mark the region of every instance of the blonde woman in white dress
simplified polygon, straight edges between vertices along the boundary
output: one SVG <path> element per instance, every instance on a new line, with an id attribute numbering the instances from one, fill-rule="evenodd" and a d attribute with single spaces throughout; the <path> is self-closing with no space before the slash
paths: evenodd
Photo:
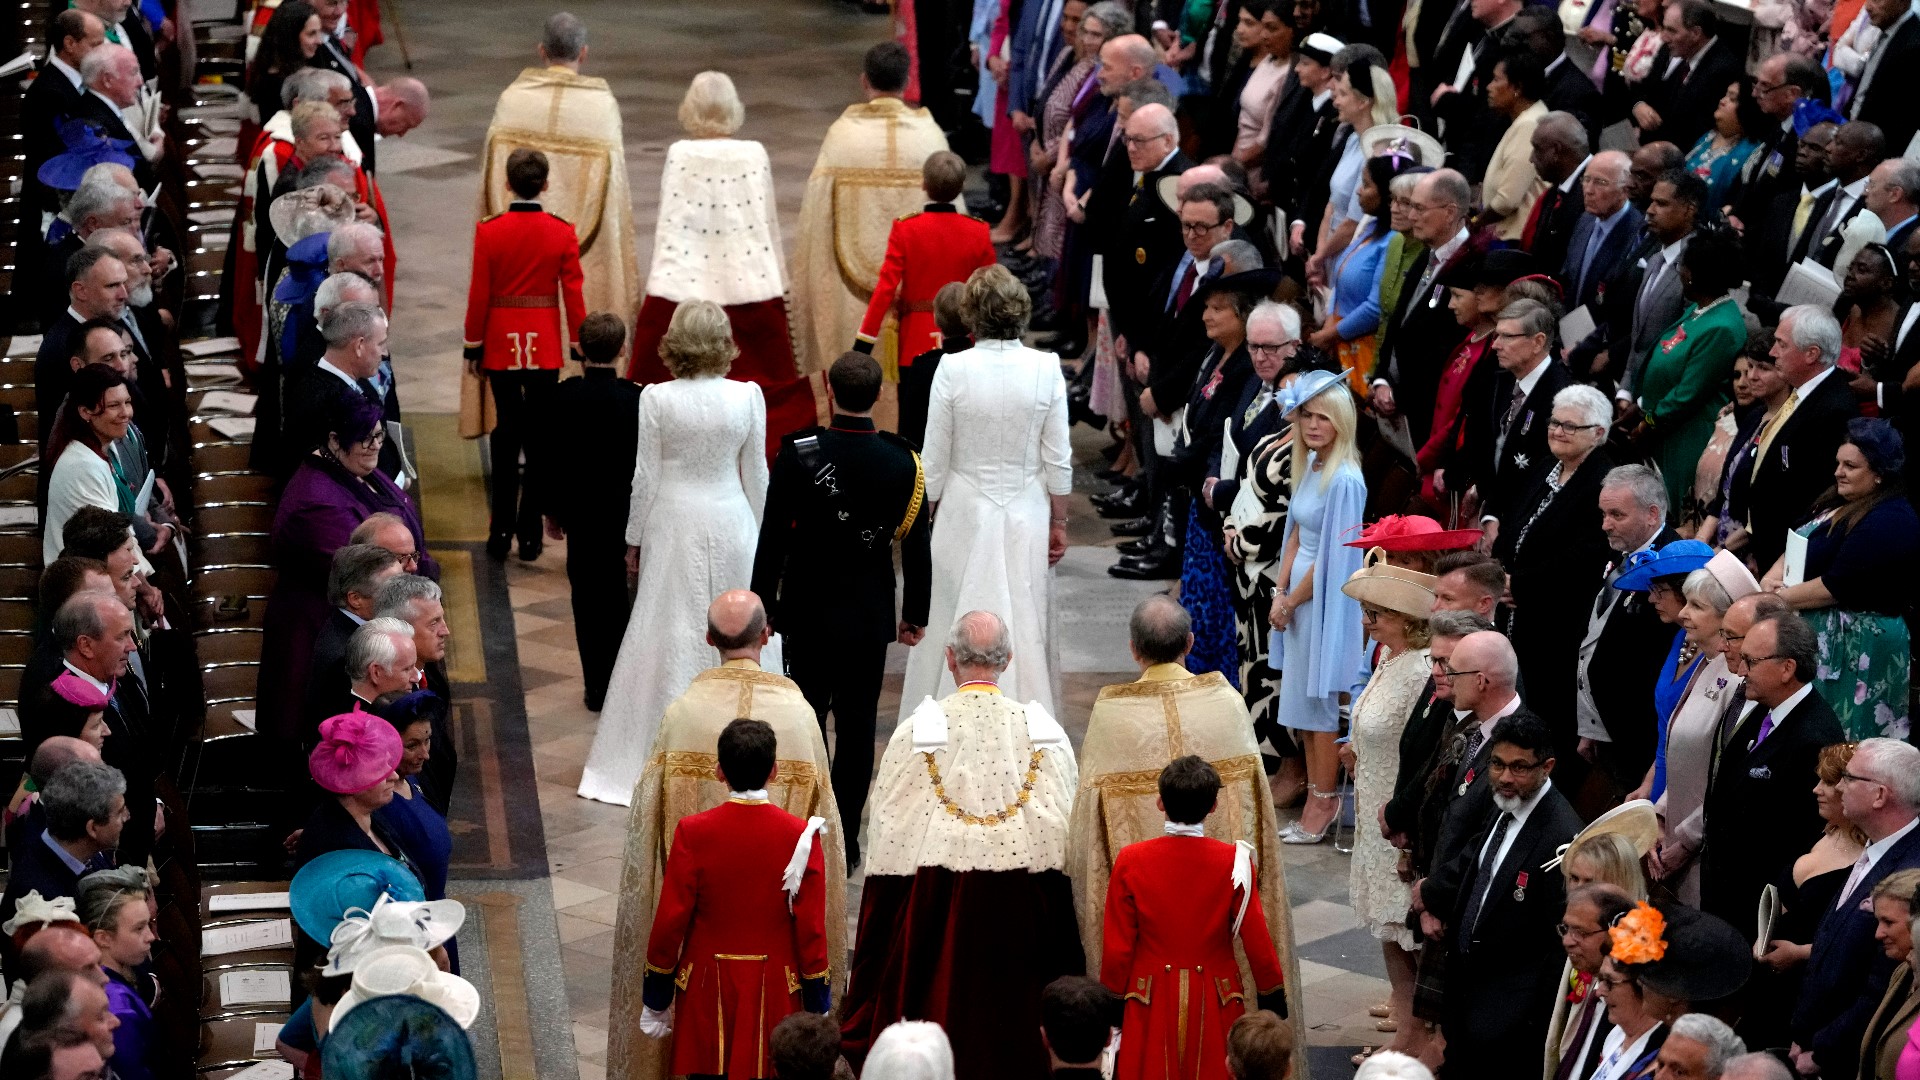
<path id="1" fill-rule="evenodd" d="M 1399 875 L 1399 851 L 1388 843 L 1377 824 L 1383 806 L 1392 797 L 1398 772 L 1400 737 L 1413 711 L 1420 706 L 1430 674 L 1427 646 L 1430 636 L 1426 617 L 1434 603 L 1433 576 L 1387 564 L 1382 548 L 1368 554 L 1368 564 L 1348 578 L 1341 591 L 1359 602 L 1367 635 L 1379 648 L 1370 680 L 1352 706 L 1351 741 L 1341 753 L 1354 777 L 1356 836 L 1351 862 L 1349 891 L 1353 908 L 1368 931 L 1382 944 L 1391 990 L 1386 1028 L 1397 1032 L 1386 1049 L 1419 1057 L 1426 1049 L 1427 1032 L 1412 1012 L 1416 943 L 1406 922 L 1412 886 Z"/>
<path id="2" fill-rule="evenodd" d="M 1026 288 L 1004 267 L 995 265 L 976 270 L 967 282 L 963 310 L 977 347 L 950 355 L 940 364 L 932 385 L 923 461 L 926 501 L 935 511 L 930 541 L 933 569 L 929 626 L 942 632 L 969 610 L 989 611 L 1007 623 L 1013 656 L 998 685 L 1016 700 L 1055 713 L 1058 681 L 1054 654 L 1052 568 L 1066 552 L 1066 502 L 1073 483 L 1065 386 L 1057 356 L 1021 345 L 1031 310 Z M 941 699 L 954 692 L 955 682 L 945 666 L 943 638 L 931 634 L 909 654 L 901 701 L 901 719 L 909 717 L 925 698 Z"/>
<path id="3" fill-rule="evenodd" d="M 725 377 L 736 352 L 725 311 L 708 300 L 679 305 L 659 349 L 675 379 L 649 388 L 640 397 L 638 449 L 632 472 L 627 538 L 630 573 L 638 571 L 638 591 L 578 792 L 585 798 L 626 806 L 650 753 L 663 713 L 700 672 L 719 665 L 719 653 L 705 641 L 707 607 L 720 592 L 748 588 L 768 481 L 765 453 L 765 405 L 759 386 Z M 777 638 L 761 655 L 765 671 L 783 670 Z"/>

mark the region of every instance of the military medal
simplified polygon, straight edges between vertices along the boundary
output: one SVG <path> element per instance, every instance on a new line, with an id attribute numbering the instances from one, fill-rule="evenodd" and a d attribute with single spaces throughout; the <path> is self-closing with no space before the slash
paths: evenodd
<path id="1" fill-rule="evenodd" d="M 1462 782 L 1458 787 L 1457 791 L 1457 795 L 1464 796 L 1475 778 L 1475 770 L 1470 768 L 1466 774 Z"/>
<path id="2" fill-rule="evenodd" d="M 1517 875 L 1516 882 L 1516 887 L 1513 893 L 1513 898 L 1518 902 L 1524 902 L 1525 898 L 1526 888 L 1528 881 L 1528 872 L 1522 871 Z"/>
<path id="3" fill-rule="evenodd" d="M 1136 248 L 1135 256 L 1137 264 L 1143 265 L 1147 260 L 1147 254 L 1142 246 L 1141 248 Z"/>

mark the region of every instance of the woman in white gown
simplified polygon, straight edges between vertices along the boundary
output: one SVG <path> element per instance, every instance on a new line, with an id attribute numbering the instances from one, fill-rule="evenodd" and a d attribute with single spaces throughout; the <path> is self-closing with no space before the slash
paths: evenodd
<path id="1" fill-rule="evenodd" d="M 1037 702 L 1052 713 L 1057 700 L 1052 621 L 1052 567 L 1065 552 L 1066 499 L 1073 486 L 1066 395 L 1057 355 L 1020 345 L 1031 311 L 1025 287 L 1004 267 L 994 265 L 975 271 L 966 284 L 964 314 L 978 345 L 944 359 L 933 380 L 923 460 L 927 501 L 936 506 L 931 535 L 933 574 L 929 638 L 910 653 L 901 700 L 901 717 L 909 715 L 925 697 L 942 697 L 956 688 L 943 660 L 946 629 L 969 610 L 985 610 L 1003 618 L 1012 636 L 1013 660 L 1001 677 L 1001 688 L 1020 702 Z"/>
<path id="2" fill-rule="evenodd" d="M 578 792 L 583 797 L 626 806 L 650 752 L 664 710 L 700 672 L 717 665 L 719 653 L 704 641 L 706 609 L 720 592 L 748 587 L 768 480 L 764 451 L 765 403 L 759 386 L 725 378 L 736 351 L 725 311 L 710 301 L 693 301 L 677 307 L 659 351 L 676 379 L 649 388 L 640 398 L 638 448 L 632 476 L 627 541 L 640 563 L 637 595 Z M 768 671 L 782 669 L 777 643 L 762 655 Z"/>

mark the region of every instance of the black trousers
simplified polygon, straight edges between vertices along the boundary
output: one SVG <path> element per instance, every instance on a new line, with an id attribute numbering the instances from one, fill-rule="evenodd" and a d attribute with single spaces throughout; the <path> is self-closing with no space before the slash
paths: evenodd
<path id="1" fill-rule="evenodd" d="M 492 474 L 490 535 L 514 535 L 523 541 L 537 540 L 542 533 L 541 510 L 538 498 L 531 493 L 521 498 L 523 449 L 530 460 L 544 448 L 529 446 L 528 433 L 531 422 L 558 381 L 558 370 L 487 371 L 496 407 L 497 422 L 490 438 Z"/>
<path id="2" fill-rule="evenodd" d="M 631 601 L 626 571 L 624 537 L 617 527 L 602 533 L 591 530 L 569 531 L 567 538 L 567 567 L 577 646 L 583 673 L 586 703 L 597 708 L 604 700 L 630 615 Z"/>
<path id="3" fill-rule="evenodd" d="M 831 757 L 831 779 L 849 851 L 855 847 L 873 773 L 877 704 L 884 676 L 886 641 L 848 640 L 829 635 L 786 636 L 785 657 L 789 674 L 814 709 L 825 739 L 829 712 L 833 713 L 835 735 Z"/>

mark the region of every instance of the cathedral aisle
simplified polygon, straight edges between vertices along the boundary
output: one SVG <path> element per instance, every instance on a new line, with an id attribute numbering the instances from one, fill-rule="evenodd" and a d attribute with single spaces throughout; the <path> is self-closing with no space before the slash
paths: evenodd
<path id="1" fill-rule="evenodd" d="M 564 569 L 564 543 L 551 543 L 537 563 L 487 561 L 483 444 L 457 439 L 460 345 L 482 138 L 497 94 L 531 58 L 545 9 L 499 0 L 410 3 L 399 13 L 417 74 L 433 88 L 433 111 L 424 127 L 381 146 L 381 183 L 401 233 L 391 352 L 426 476 L 423 499 L 430 545 L 447 566 L 464 759 L 477 762 L 465 797 L 473 830 L 460 851 L 484 853 L 455 870 L 451 891 L 476 907 L 485 938 L 476 979 L 490 1003 L 474 1033 L 491 1075 L 603 1078 L 614 915 L 627 812 L 574 795 L 596 720 L 584 707 Z M 681 133 L 674 114 L 689 77 L 707 67 L 730 72 L 748 112 L 741 135 L 767 144 L 789 245 L 807 173 L 827 124 L 858 95 L 858 57 L 888 33 L 888 22 L 837 0 L 723 0 L 708 4 L 582 0 L 571 7 L 590 28 L 586 73 L 607 78 L 623 109 L 640 268 L 650 257 L 660 167 L 666 146 Z M 1348 858 L 1329 845 L 1287 849 L 1303 982 L 1293 999 L 1307 1009 L 1316 1078 L 1349 1076 L 1352 1047 L 1385 1041 L 1365 1010 L 1387 998 L 1379 947 L 1359 926 L 1346 900 Z M 1062 721 L 1077 743 L 1099 687 L 1134 677 L 1124 641 L 1126 614 L 1155 584 L 1119 582 L 1105 575 L 1113 540 L 1086 501 L 1103 436 L 1080 426 L 1074 433 L 1078 461 L 1069 554 L 1059 569 Z M 369 61 L 376 81 L 404 71 L 393 28 Z M 880 715 L 894 716 L 906 650 L 895 646 Z M 610 499 L 625 500 L 625 463 L 583 463 L 608 469 Z"/>

